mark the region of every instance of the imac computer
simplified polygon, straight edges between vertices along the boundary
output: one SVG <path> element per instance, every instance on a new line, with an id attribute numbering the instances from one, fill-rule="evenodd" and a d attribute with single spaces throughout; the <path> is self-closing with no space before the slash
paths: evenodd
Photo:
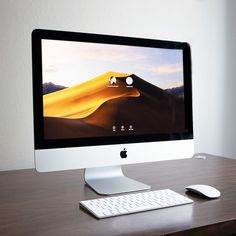
<path id="1" fill-rule="evenodd" d="M 191 61 L 190 46 L 184 42 L 177 42 L 140 38 L 58 31 L 36 29 L 32 33 L 33 87 L 34 120 L 35 161 L 37 171 L 42 172 L 84 168 L 85 170 L 84 177 L 87 184 L 99 194 L 111 194 L 148 189 L 151 187 L 127 177 L 123 174 L 121 166 L 127 164 L 186 158 L 192 157 L 193 153 L 192 91 L 191 86 Z"/>

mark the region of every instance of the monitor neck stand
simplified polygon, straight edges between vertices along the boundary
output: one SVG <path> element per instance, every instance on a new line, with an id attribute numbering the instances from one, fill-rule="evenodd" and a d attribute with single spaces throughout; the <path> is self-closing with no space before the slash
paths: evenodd
<path id="1" fill-rule="evenodd" d="M 123 174 L 121 166 L 110 166 L 108 167 L 86 168 L 84 173 L 84 177 L 85 181 L 96 193 L 104 195 L 116 194 L 121 193 L 134 191 L 147 190 L 151 188 L 150 186 L 129 178 L 127 177 Z"/>

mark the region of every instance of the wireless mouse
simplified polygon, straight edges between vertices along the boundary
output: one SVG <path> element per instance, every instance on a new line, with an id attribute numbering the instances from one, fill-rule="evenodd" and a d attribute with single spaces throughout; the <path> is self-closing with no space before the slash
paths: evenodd
<path id="1" fill-rule="evenodd" d="M 209 198 L 219 198 L 221 194 L 220 191 L 213 187 L 208 185 L 202 185 L 198 184 L 200 185 L 191 185 L 184 188 L 187 190 L 193 192 L 201 196 L 202 196 Z"/>

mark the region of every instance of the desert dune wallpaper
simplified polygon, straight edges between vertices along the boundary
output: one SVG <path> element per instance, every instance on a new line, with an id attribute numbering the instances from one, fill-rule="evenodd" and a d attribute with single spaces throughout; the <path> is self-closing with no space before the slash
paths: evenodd
<path id="1" fill-rule="evenodd" d="M 43 100 L 44 134 L 45 139 L 59 139 L 97 137 L 123 135 L 179 133 L 185 131 L 184 99 L 183 95 L 182 54 L 182 50 L 171 50 L 155 49 L 114 45 L 104 45 L 88 43 L 68 42 L 60 41 L 55 43 L 53 40 L 46 40 L 42 45 L 43 58 Z"/>

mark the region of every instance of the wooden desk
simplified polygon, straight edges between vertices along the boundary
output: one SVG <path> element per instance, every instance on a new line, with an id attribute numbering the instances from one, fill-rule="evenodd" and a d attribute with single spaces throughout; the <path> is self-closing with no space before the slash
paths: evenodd
<path id="1" fill-rule="evenodd" d="M 99 235 L 103 236 L 120 235 L 159 235 L 163 234 L 178 235 L 231 235 L 236 234 L 236 161 L 234 160 L 207 155 L 207 160 L 191 158 L 193 159 L 178 160 L 125 166 L 125 171 L 128 176 L 132 177 L 151 185 L 153 190 L 158 189 L 170 188 L 179 193 L 188 196 L 194 200 L 194 204 L 164 209 L 145 212 L 99 220 L 94 218 L 86 212 L 79 208 L 79 200 L 97 198 L 97 195 L 84 185 L 82 170 L 47 173 L 38 173 L 34 170 L 25 170 L 0 172 L 0 235 L 5 236 L 11 235 L 24 236 L 45 236 L 49 235 L 66 236 L 84 236 L 88 235 L 95 236 Z M 197 184 L 199 183 L 208 184 L 217 188 L 221 191 L 222 195 L 219 199 L 213 200 L 209 200 L 200 198 L 195 195 L 186 193 L 184 187 L 191 184 Z"/>

